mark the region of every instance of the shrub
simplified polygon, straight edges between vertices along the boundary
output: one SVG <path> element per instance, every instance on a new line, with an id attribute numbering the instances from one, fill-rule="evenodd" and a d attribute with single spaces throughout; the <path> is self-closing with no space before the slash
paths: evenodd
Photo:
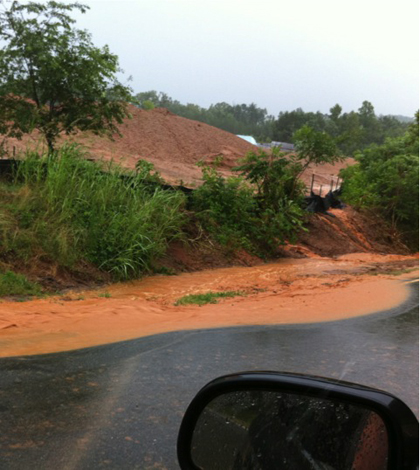
<path id="1" fill-rule="evenodd" d="M 245 184 L 242 178 L 234 177 L 224 178 L 213 168 L 204 165 L 202 168 L 204 184 L 194 191 L 192 204 L 198 219 L 203 225 L 215 238 L 218 242 L 234 250 L 241 247 L 252 251 L 252 235 L 258 222 L 256 214 L 257 205 L 251 188 Z"/>
<path id="2" fill-rule="evenodd" d="M 117 279 L 126 279 L 138 276 L 150 270 L 155 259 L 164 253 L 169 240 L 179 235 L 184 219 L 183 211 L 184 197 L 182 193 L 165 191 L 157 187 L 152 190 L 145 186 L 143 173 L 127 172 L 112 163 L 105 168 L 87 160 L 78 146 L 63 146 L 58 154 L 40 157 L 35 154 L 28 155 L 19 167 L 16 180 L 24 185 L 18 194 L 15 212 L 21 231 L 29 230 L 33 239 L 33 247 L 38 246 L 46 254 L 63 265 L 72 267 L 78 260 L 87 259 L 101 269 L 111 273 Z"/>
<path id="3" fill-rule="evenodd" d="M 373 145 L 356 155 L 357 164 L 342 171 L 340 176 L 344 179 L 343 188 L 343 198 L 348 202 L 358 208 L 372 210 L 381 215 L 393 228 L 401 231 L 404 238 L 415 250 L 418 246 L 419 202 L 419 181 L 418 112 L 417 114 L 417 122 L 411 126 L 405 136 L 401 138 L 388 139 L 384 145 L 379 146 Z"/>
<path id="4" fill-rule="evenodd" d="M 259 154 L 250 153 L 236 170 L 242 172 L 239 177 L 224 178 L 213 168 L 206 166 L 202 167 L 204 184 L 193 193 L 193 207 L 205 228 L 222 244 L 232 249 L 243 248 L 260 256 L 274 254 L 280 244 L 284 243 L 286 239 L 292 239 L 303 226 L 303 211 L 300 206 L 303 195 L 301 184 L 295 180 L 295 173 L 300 166 L 275 151 L 271 156 L 263 152 Z"/>
<path id="5" fill-rule="evenodd" d="M 136 163 L 135 168 L 139 179 L 149 183 L 154 183 L 163 184 L 164 181 L 156 170 L 153 164 L 143 159 L 139 159 Z"/>

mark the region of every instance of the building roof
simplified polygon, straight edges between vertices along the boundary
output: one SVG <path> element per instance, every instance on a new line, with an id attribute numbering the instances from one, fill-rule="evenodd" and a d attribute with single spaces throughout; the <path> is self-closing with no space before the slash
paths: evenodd
<path id="1" fill-rule="evenodd" d="M 239 137 L 245 140 L 254 145 L 259 145 L 253 136 L 237 135 L 237 137 Z"/>

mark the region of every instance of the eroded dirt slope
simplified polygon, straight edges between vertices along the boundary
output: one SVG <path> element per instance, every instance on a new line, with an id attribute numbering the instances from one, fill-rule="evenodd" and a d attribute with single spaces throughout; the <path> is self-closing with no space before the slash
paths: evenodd
<path id="1" fill-rule="evenodd" d="M 203 162 L 212 162 L 217 156 L 223 156 L 220 172 L 227 175 L 234 166 L 238 165 L 238 160 L 251 151 L 259 151 L 257 147 L 231 133 L 200 122 L 178 116 L 163 108 L 145 111 L 130 105 L 131 119 L 126 119 L 120 127 L 121 137 L 115 135 L 113 141 L 105 137 L 99 137 L 89 133 L 80 133 L 75 136 L 62 138 L 61 142 L 68 140 L 83 144 L 95 159 L 113 160 L 129 168 L 134 168 L 137 161 L 143 159 L 152 162 L 167 182 L 175 184 L 181 183 L 193 187 L 201 183 L 201 171 L 196 163 Z M 309 185 L 312 177 L 312 172 L 316 174 L 314 188 L 319 191 L 321 184 L 327 190 L 340 169 L 352 163 L 352 158 L 335 165 L 321 165 L 307 170 L 303 176 L 304 181 Z M 23 151 L 26 147 L 35 148 L 42 148 L 43 144 L 38 133 L 35 132 L 29 136 L 25 136 L 22 141 L 9 139 L 7 146 L 12 154 L 13 147 Z"/>
<path id="2" fill-rule="evenodd" d="M 182 181 L 187 184 L 195 184 L 199 182 L 201 175 L 201 171 L 196 164 L 201 161 L 211 161 L 219 155 L 223 156 L 225 170 L 237 164 L 237 160 L 250 151 L 256 151 L 257 147 L 234 135 L 203 123 L 178 116 L 165 109 L 155 109 L 147 111 L 130 106 L 131 119 L 126 119 L 119 127 L 122 137 L 115 135 L 113 141 L 105 137 L 99 137 L 89 133 L 80 133 L 75 136 L 63 137 L 61 141 L 67 140 L 77 142 L 86 147 L 95 159 L 113 160 L 128 168 L 134 168 L 136 163 L 140 159 L 144 159 L 153 163 L 157 169 L 168 182 L 175 183 Z M 35 132 L 30 136 L 26 136 L 21 142 L 11 138 L 8 143 L 9 148 L 15 147 L 22 150 L 29 146 L 33 148 L 42 144 L 39 134 Z"/>
<path id="3" fill-rule="evenodd" d="M 322 213 L 309 215 L 306 225 L 307 231 L 300 234 L 298 243 L 294 245 L 289 244 L 283 248 L 283 255 L 287 257 L 335 257 L 350 253 L 402 254 L 408 255 L 410 251 L 400 240 L 399 234 L 394 231 L 374 214 L 362 214 L 349 206 L 342 209 L 330 209 L 326 215 Z"/>

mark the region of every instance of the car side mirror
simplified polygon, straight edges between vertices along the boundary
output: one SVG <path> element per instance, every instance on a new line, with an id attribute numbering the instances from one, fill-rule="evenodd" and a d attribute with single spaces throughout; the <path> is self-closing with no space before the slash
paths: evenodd
<path id="1" fill-rule="evenodd" d="M 400 400 L 390 394 L 361 386 L 312 377 L 270 372 L 258 373 L 244 373 L 221 377 L 211 382 L 200 391 L 189 406 L 182 422 L 178 438 L 178 459 L 182 470 L 246 470 L 250 469 L 327 470 L 362 470 L 413 469 L 418 468 L 418 421 L 409 408 Z"/>

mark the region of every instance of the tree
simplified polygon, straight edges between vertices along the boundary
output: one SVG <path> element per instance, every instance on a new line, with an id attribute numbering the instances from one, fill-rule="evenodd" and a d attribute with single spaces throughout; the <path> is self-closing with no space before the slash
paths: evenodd
<path id="1" fill-rule="evenodd" d="M 362 138 L 363 146 L 366 146 L 372 143 L 380 143 L 384 140 L 381 135 L 380 123 L 377 118 L 375 114 L 374 107 L 369 101 L 364 101 L 361 106 L 358 110 L 359 116 L 359 120 L 362 127 Z"/>
<path id="2" fill-rule="evenodd" d="M 258 153 L 249 152 L 242 161 L 240 166 L 233 168 L 238 172 L 248 181 L 255 186 L 257 196 L 260 206 L 264 209 L 269 208 L 278 211 L 283 200 L 295 199 L 299 200 L 303 195 L 303 188 L 300 184 L 296 192 L 296 181 L 302 169 L 302 165 L 299 163 L 294 155 L 288 156 L 277 147 L 272 149 L 270 153 L 262 151 Z"/>
<path id="3" fill-rule="evenodd" d="M 138 93 L 135 97 L 136 103 L 143 109 L 151 109 L 153 108 L 150 106 L 150 102 L 154 107 L 159 107 L 160 105 L 159 97 L 158 93 L 154 90 Z"/>
<path id="4" fill-rule="evenodd" d="M 335 122 L 337 122 L 342 112 L 342 107 L 338 104 L 337 104 L 331 108 L 330 109 L 330 118 Z"/>
<path id="5" fill-rule="evenodd" d="M 255 188 L 255 195 L 258 206 L 258 220 L 265 228 L 265 237 L 282 244 L 285 239 L 294 240 L 296 235 L 303 225 L 303 212 L 302 205 L 305 188 L 304 183 L 298 180 L 302 166 L 295 155 L 286 155 L 278 147 L 272 149 L 270 153 L 262 151 L 258 153 L 249 152 L 238 167 L 233 168 Z"/>
<path id="6" fill-rule="evenodd" d="M 295 159 L 301 166 L 300 170 L 296 175 L 293 185 L 293 193 L 294 191 L 298 180 L 305 170 L 311 165 L 317 165 L 325 163 L 333 164 L 343 159 L 336 144 L 334 139 L 330 135 L 325 132 L 318 132 L 306 125 L 294 133 L 293 137 L 293 141 L 295 145 L 296 153 Z"/>
<path id="7" fill-rule="evenodd" d="M 291 142 L 294 132 L 295 132 L 307 123 L 308 118 L 306 113 L 300 108 L 293 111 L 280 112 L 278 118 L 274 124 L 274 134 L 273 136 L 274 140 L 286 142 Z"/>
<path id="8" fill-rule="evenodd" d="M 296 148 L 298 159 L 302 164 L 302 172 L 311 164 L 318 165 L 324 163 L 329 163 L 333 164 L 343 159 L 342 158 L 334 140 L 331 136 L 324 132 L 317 132 L 309 126 L 304 126 L 294 133 L 293 140 Z"/>
<path id="9" fill-rule="evenodd" d="M 346 155 L 350 156 L 354 154 L 354 152 L 361 149 L 363 145 L 363 129 L 360 120 L 359 114 L 353 111 L 349 112 L 351 113 L 346 113 L 340 117 L 339 122 L 340 132 L 337 138 L 337 142 L 340 148 Z"/>
<path id="10" fill-rule="evenodd" d="M 419 155 L 418 112 L 415 121 L 403 137 L 388 139 L 382 146 L 372 145 L 356 155 L 357 164 L 342 170 L 341 175 L 344 179 L 343 188 L 343 198 L 357 208 L 371 210 L 380 215 L 389 222 L 392 228 L 398 229 L 409 244 L 413 247 L 418 247 L 419 201 Z"/>
<path id="11" fill-rule="evenodd" d="M 75 29 L 75 20 L 68 15 L 73 10 L 78 10 L 84 14 L 89 7 L 78 3 L 61 3 L 54 1 L 43 3 L 13 1 L 8 9 L 4 1 L 0 1 L 3 8 L 0 14 L 0 39 L 4 44 L 0 52 L 0 133 L 10 136 L 21 138 L 23 134 L 38 129 L 45 138 L 50 152 L 54 152 L 54 147 L 57 137 L 62 133 L 70 134 L 82 130 L 90 130 L 97 134 L 108 134 L 119 133 L 116 123 L 122 123 L 123 119 L 128 116 L 127 105 L 131 98 L 131 90 L 116 79 L 116 73 L 120 71 L 117 56 L 111 53 L 107 46 L 98 49 L 92 43 L 90 34 L 86 31 Z"/>

